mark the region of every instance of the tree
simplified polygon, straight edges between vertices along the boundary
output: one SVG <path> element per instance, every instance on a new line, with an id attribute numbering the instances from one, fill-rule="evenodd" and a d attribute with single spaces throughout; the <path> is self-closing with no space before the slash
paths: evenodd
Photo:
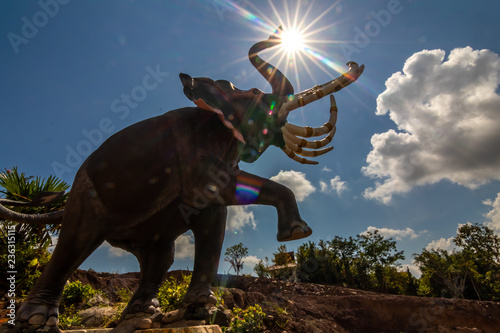
<path id="1" fill-rule="evenodd" d="M 225 261 L 229 262 L 231 266 L 234 270 L 237 276 L 239 273 L 243 267 L 244 260 L 243 260 L 248 254 L 248 248 L 243 246 L 244 245 L 240 242 L 239 244 L 233 246 L 226 249 L 225 256 Z"/>
<path id="2" fill-rule="evenodd" d="M 378 229 L 373 232 L 368 232 L 358 235 L 358 241 L 360 248 L 360 254 L 359 258 L 363 264 L 364 272 L 358 272 L 358 274 L 374 274 L 376 281 L 378 290 L 384 292 L 388 292 L 387 277 L 392 275 L 396 276 L 398 274 L 389 274 L 391 270 L 395 270 L 395 266 L 398 260 L 404 260 L 404 252 L 402 251 L 397 252 L 396 243 L 392 238 L 386 240 L 381 234 L 380 236 Z M 370 289 L 370 287 L 366 287 L 366 289 Z"/>
<path id="3" fill-rule="evenodd" d="M 48 261 L 50 257 L 49 248 L 52 244 L 52 239 L 58 232 L 61 225 L 34 225 L 18 223 L 4 220 L 0 220 L 0 249 L 7 249 L 9 244 L 15 242 L 15 263 L 9 261 L 7 250 L 0 253 L 0 275 L 4 277 L 11 263 L 18 273 L 16 291 L 21 295 L 27 293 L 38 277 L 42 268 Z M 29 201 L 34 198 L 37 193 L 44 191 L 63 191 L 69 188 L 68 184 L 52 176 L 46 179 L 28 176 L 20 172 L 14 167 L 0 172 L 0 191 L 6 199 L 18 201 Z M 15 211 L 32 214 L 43 213 L 59 210 L 64 207 L 66 196 L 60 202 L 43 207 L 11 207 Z M 5 282 L 0 280 L 0 289 L 3 289 L 1 284 Z"/>
<path id="4" fill-rule="evenodd" d="M 490 229 L 484 225 L 467 223 L 459 228 L 454 243 L 461 248 L 451 253 L 443 250 L 428 250 L 424 249 L 422 253 L 415 255 L 415 260 L 422 272 L 420 288 L 420 293 L 431 296 L 461 298 L 484 300 L 500 300 L 500 262 L 499 258 L 500 246 L 500 238 Z"/>
<path id="5" fill-rule="evenodd" d="M 270 277 L 270 273 L 268 269 L 269 264 L 268 263 L 269 261 L 267 257 L 266 256 L 265 260 L 260 259 L 258 263 L 254 266 L 254 271 L 257 275 L 259 277 L 263 277 L 267 278 Z"/>
<path id="6" fill-rule="evenodd" d="M 19 173 L 17 167 L 0 172 L 0 192 L 8 199 L 18 201 L 30 201 L 35 197 L 37 193 L 45 191 L 64 191 L 68 189 L 69 185 L 63 181 L 51 175 L 46 179 L 39 177 L 27 176 L 23 173 Z M 16 224 L 17 241 L 27 241 L 34 242 L 41 247 L 46 247 L 47 244 L 51 245 L 51 240 L 53 235 L 59 233 L 60 225 L 51 225 L 23 224 Z M 64 206 L 67 195 L 60 202 L 51 205 L 38 207 L 13 207 L 12 210 L 23 213 L 30 214 L 39 214 L 46 213 L 62 209 Z"/>

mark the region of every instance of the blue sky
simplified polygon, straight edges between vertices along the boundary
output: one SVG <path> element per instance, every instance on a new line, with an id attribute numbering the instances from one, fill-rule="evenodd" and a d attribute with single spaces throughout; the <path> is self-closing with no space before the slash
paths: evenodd
<path id="1" fill-rule="evenodd" d="M 300 52 L 295 63 L 284 58 L 278 64 L 298 91 L 337 77 L 339 67 L 346 71 L 345 62 L 351 59 L 367 67 L 359 81 L 336 94 L 339 113 L 333 151 L 317 159 L 320 165 L 306 167 L 291 160 L 277 148 L 271 148 L 254 164 L 240 163 L 242 169 L 289 185 L 296 193 L 301 214 L 315 232 L 308 239 L 286 243 L 289 250 L 294 250 L 305 241 L 331 240 L 335 235 L 347 237 L 378 228 L 381 233 L 398 241 L 398 249 L 406 252 L 405 264 L 411 265 L 411 255 L 429 246 L 449 249 L 459 224 L 485 222 L 498 232 L 500 228 L 500 101 L 498 87 L 500 82 L 499 1 L 304 1 L 300 2 L 183 0 L 177 1 L 82 1 L 71 0 L 4 1 L 0 2 L 0 91 L 1 99 L 0 168 L 17 166 L 27 174 L 44 176 L 57 175 L 71 184 L 81 161 L 105 139 L 135 122 L 178 108 L 192 105 L 183 93 L 178 73 L 229 80 L 241 89 L 257 88 L 270 92 L 270 87 L 245 57 L 251 45 L 268 37 L 278 25 L 295 26 L 307 33 L 306 43 L 320 56 L 314 58 Z M 257 258 L 271 257 L 280 244 L 276 240 L 277 217 L 274 208 L 252 206 L 231 209 L 224 248 L 241 242 L 250 249 L 245 271 L 250 273 Z M 103 244 L 81 267 L 101 271 L 138 271 L 138 265 L 133 256 Z M 287 120 L 298 125 L 319 126 L 327 120 L 329 106 L 327 98 L 293 112 Z M 186 234 L 177 243 L 177 258 L 172 269 L 192 268 L 192 236 Z M 273 49 L 264 55 L 277 63 L 280 58 Z M 227 272 L 229 265 L 221 260 L 220 273 Z M 127 102 L 126 95 L 136 98 Z"/>

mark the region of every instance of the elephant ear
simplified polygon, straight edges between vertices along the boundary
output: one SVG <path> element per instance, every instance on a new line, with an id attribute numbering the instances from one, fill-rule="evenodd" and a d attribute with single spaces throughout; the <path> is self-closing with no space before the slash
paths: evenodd
<path id="1" fill-rule="evenodd" d="M 238 129 L 236 129 L 232 122 L 231 123 L 230 119 L 234 119 L 234 115 L 233 117 L 232 114 L 226 115 L 226 113 L 215 107 L 213 107 L 206 103 L 203 99 L 199 98 L 200 99 L 194 100 L 194 102 L 199 108 L 210 111 L 216 113 L 224 125 L 232 131 L 234 137 L 243 143 L 245 143 L 245 141 L 241 133 Z"/>
<path id="2" fill-rule="evenodd" d="M 186 96 L 196 104 L 199 108 L 216 113 L 223 124 L 232 131 L 234 137 L 243 143 L 246 143 L 241 133 L 238 129 L 238 125 L 234 113 L 233 108 L 230 104 L 229 99 L 224 95 L 222 91 L 214 89 L 212 85 L 214 81 L 210 79 L 200 78 L 191 78 L 189 75 L 180 73 L 180 78 L 184 86 L 184 92 Z M 198 89 L 193 89 L 195 79 L 197 82 Z"/>

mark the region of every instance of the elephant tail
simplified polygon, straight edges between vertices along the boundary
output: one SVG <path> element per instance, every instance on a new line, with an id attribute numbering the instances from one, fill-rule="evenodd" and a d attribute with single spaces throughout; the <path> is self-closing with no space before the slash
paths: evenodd
<path id="1" fill-rule="evenodd" d="M 23 202 L 0 198 L 0 219 L 2 219 L 24 223 L 33 224 L 61 224 L 64 212 L 63 210 L 42 214 L 31 214 L 19 213 L 9 209 L 4 206 L 5 205 L 17 207 L 29 207 L 46 206 L 54 203 L 61 199 L 65 193 L 63 190 L 62 192 L 39 192 L 32 201 L 27 202 Z"/>

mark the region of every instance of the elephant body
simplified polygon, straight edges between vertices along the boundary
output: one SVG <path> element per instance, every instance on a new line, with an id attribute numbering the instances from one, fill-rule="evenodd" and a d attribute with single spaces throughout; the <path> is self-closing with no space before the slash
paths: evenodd
<path id="1" fill-rule="evenodd" d="M 273 92 L 265 94 L 258 89 L 240 90 L 228 81 L 205 78 L 192 78 L 186 74 L 180 74 L 185 96 L 198 106 L 177 109 L 132 125 L 111 136 L 93 153 L 86 159 L 76 174 L 64 211 L 37 215 L 16 213 L 3 206 L 47 205 L 61 196 L 51 191 L 37 196 L 31 203 L 0 199 L 0 218 L 26 223 L 63 223 L 57 245 L 47 266 L 17 313 L 16 319 L 23 327 L 38 328 L 46 326 L 54 327 L 58 322 L 58 307 L 65 283 L 76 268 L 105 241 L 133 253 L 139 260 L 141 271 L 140 284 L 124 313 L 146 312 L 151 313 L 158 310 L 157 292 L 165 274 L 174 260 L 174 241 L 180 235 L 191 229 L 195 240 L 195 253 L 193 275 L 183 305 L 215 303 L 210 286 L 217 272 L 226 226 L 227 206 L 253 204 L 274 206 L 277 211 L 277 241 L 288 241 L 307 237 L 313 232 L 301 218 L 293 192 L 286 187 L 270 180 L 239 170 L 238 165 L 240 160 L 251 163 L 261 156 L 268 146 L 275 145 L 297 162 L 311 164 L 318 163 L 298 156 L 314 157 L 330 151 L 333 147 L 316 150 L 308 150 L 302 148 L 320 148 L 329 143 L 334 135 L 337 109 L 332 95 L 329 122 L 319 128 L 301 127 L 285 122 L 288 112 L 339 90 L 356 80 L 365 68 L 349 62 L 350 71 L 336 79 L 294 95 L 293 86 L 280 71 L 256 55 L 261 51 L 280 44 L 280 36 L 273 35 L 267 40 L 258 42 L 249 49 L 249 60 L 271 85 Z M 308 141 L 300 137 L 319 136 L 329 134 L 320 141 Z"/>
<path id="2" fill-rule="evenodd" d="M 284 240 L 306 237 L 311 231 L 300 218 L 293 194 L 286 186 L 238 170 L 238 148 L 243 144 L 233 136 L 233 132 L 222 124 L 217 114 L 197 107 L 190 107 L 171 111 L 159 116 L 136 123 L 111 136 L 85 161 L 77 173 L 65 207 L 61 232 L 52 258 L 18 313 L 18 320 L 25 322 L 50 321 L 50 317 L 57 317 L 57 308 L 65 282 L 76 268 L 104 241 L 133 253 L 138 258 L 141 269 L 140 284 L 125 312 L 153 312 L 159 304 L 155 298 L 164 276 L 173 262 L 175 238 L 191 229 L 195 238 L 195 260 L 191 285 L 184 299 L 185 303 L 209 303 L 214 301 L 210 286 L 217 272 L 226 224 L 226 206 L 250 203 L 247 198 L 236 196 L 236 187 L 239 178 L 251 179 L 260 193 L 253 203 L 277 206 L 279 218 L 279 239 Z"/>

